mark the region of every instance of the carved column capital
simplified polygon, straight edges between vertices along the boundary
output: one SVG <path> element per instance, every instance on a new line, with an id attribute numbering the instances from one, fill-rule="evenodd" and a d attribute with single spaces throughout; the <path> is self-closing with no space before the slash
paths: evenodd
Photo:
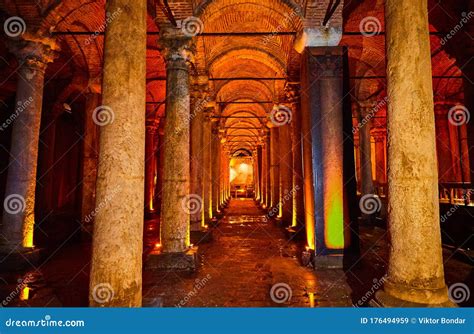
<path id="1" fill-rule="evenodd" d="M 12 52 L 17 58 L 20 64 L 33 71 L 39 71 L 44 72 L 48 63 L 53 62 L 57 55 L 59 48 L 55 41 L 55 40 L 49 38 L 36 36 L 25 32 L 19 39 L 12 39 L 7 41 L 7 46 L 10 52 Z"/>
<path id="2" fill-rule="evenodd" d="M 159 46 L 159 49 L 165 60 L 167 69 L 176 69 L 189 70 L 189 65 L 193 60 L 194 54 L 196 50 L 192 38 L 184 34 L 181 29 L 173 28 L 164 28 L 160 33 L 160 37 L 158 42 Z"/>

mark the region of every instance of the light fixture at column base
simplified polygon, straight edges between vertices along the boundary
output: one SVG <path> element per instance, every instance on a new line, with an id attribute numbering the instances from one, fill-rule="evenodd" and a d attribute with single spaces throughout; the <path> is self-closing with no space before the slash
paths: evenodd
<path id="1" fill-rule="evenodd" d="M 196 271 L 198 264 L 198 254 L 197 256 L 198 247 L 192 247 L 185 251 L 185 252 L 167 253 L 157 250 L 149 254 L 145 265 L 146 269 L 165 270 L 188 271 Z"/>
<path id="2" fill-rule="evenodd" d="M 457 305 L 452 302 L 448 299 L 445 303 L 437 303 L 433 304 L 429 303 L 417 303 L 400 299 L 389 294 L 382 290 L 376 292 L 375 296 L 369 303 L 370 306 L 375 307 L 456 307 Z"/>
<path id="3" fill-rule="evenodd" d="M 32 247 L 33 248 L 25 248 L 13 250 L 1 249 L 0 254 L 1 261 L 0 262 L 0 271 L 5 272 L 13 272 L 22 270 L 30 267 L 37 266 L 40 260 L 40 249 Z"/>

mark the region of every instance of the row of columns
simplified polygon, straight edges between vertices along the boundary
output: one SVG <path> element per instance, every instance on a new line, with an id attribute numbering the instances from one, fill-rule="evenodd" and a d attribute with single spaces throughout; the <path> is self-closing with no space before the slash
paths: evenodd
<path id="1" fill-rule="evenodd" d="M 391 242 L 388 275 L 383 292 L 377 296 L 384 305 L 396 305 L 403 303 L 449 305 L 443 271 L 439 221 L 438 185 L 429 39 L 426 1 L 386 0 L 386 15 L 388 107 L 388 217 Z M 107 26 L 105 38 L 103 90 L 102 103 L 113 111 L 115 121 L 101 127 L 100 136 L 90 290 L 90 305 L 100 305 L 92 293 L 99 287 L 108 286 L 115 297 L 101 306 L 141 306 L 143 226 L 146 132 L 145 123 L 146 1 L 111 0 L 107 2 L 108 11 L 126 8 L 127 16 L 119 16 Z M 315 266 L 338 265 L 351 244 L 350 227 L 352 223 L 349 188 L 345 182 L 351 157 L 345 146 L 345 123 L 342 74 L 345 52 L 342 47 L 307 47 L 303 58 L 302 77 L 301 125 L 306 229 L 308 236 L 308 247 L 315 252 Z M 190 98 L 189 83 L 190 39 L 175 29 L 163 29 L 160 41 L 167 68 L 167 95 L 161 236 L 163 254 L 183 254 L 190 248 L 190 213 L 182 205 L 190 193 Z M 17 106 L 24 105 L 13 129 L 12 159 L 7 180 L 6 194 L 19 194 L 25 199 L 24 209 L 19 216 L 4 210 L 2 228 L 2 249 L 19 250 L 31 248 L 34 219 L 35 178 L 45 64 L 52 59 L 50 52 L 55 49 L 53 44 L 43 41 L 33 46 L 29 40 L 22 40 L 21 48 L 14 47 L 21 61 L 17 93 Z M 284 202 L 288 189 L 298 183 L 288 170 L 294 170 L 295 156 L 292 143 L 290 126 L 270 128 L 270 135 L 262 149 L 262 164 L 269 166 L 269 177 L 262 175 L 263 192 L 258 195 L 271 207 L 278 207 L 278 218 L 289 219 L 292 214 Z M 202 163 L 211 176 L 212 189 L 204 190 L 204 203 L 210 204 L 206 214 L 213 217 L 221 208 L 228 194 L 227 170 L 218 125 L 211 119 L 203 129 L 203 142 L 210 141 L 210 153 L 201 155 L 210 161 Z M 365 140 L 363 152 L 366 160 L 367 144 Z M 33 102 L 29 104 L 23 102 L 31 97 Z M 416 72 L 419 76 L 405 76 Z"/>

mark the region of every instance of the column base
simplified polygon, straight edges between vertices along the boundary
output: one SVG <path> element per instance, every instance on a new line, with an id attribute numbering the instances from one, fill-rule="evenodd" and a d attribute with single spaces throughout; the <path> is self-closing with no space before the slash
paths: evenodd
<path id="1" fill-rule="evenodd" d="M 195 245 L 198 245 L 202 243 L 208 243 L 212 241 L 213 239 L 213 234 L 211 229 L 202 229 L 198 231 L 191 231 L 190 233 L 191 243 Z"/>
<path id="2" fill-rule="evenodd" d="M 170 253 L 166 253 L 159 251 L 154 251 L 148 255 L 145 266 L 146 269 L 165 270 L 193 271 L 197 269 L 198 262 L 198 258 L 197 254 L 198 248 L 196 247 L 192 247 L 184 252 Z"/>
<path id="3" fill-rule="evenodd" d="M 20 271 L 30 267 L 38 265 L 40 258 L 40 249 L 34 248 L 24 248 L 26 249 L 10 251 L 4 249 L 0 250 L 0 272 L 11 272 Z"/>
<path id="4" fill-rule="evenodd" d="M 344 265 L 345 258 L 346 257 L 341 255 L 339 256 L 335 256 L 325 255 L 323 256 L 315 256 L 313 261 L 315 270 L 316 269 L 342 269 Z"/>
<path id="5" fill-rule="evenodd" d="M 413 287 L 400 284 L 395 284 L 388 279 L 384 280 L 384 288 L 376 294 L 376 298 L 380 304 L 386 307 L 452 307 L 456 306 L 448 297 L 448 292 L 446 287 L 434 289 L 418 289 Z"/>
<path id="6" fill-rule="evenodd" d="M 424 307 L 422 308 L 431 307 L 456 307 L 458 306 L 449 300 L 443 303 L 437 303 L 433 304 L 429 303 L 417 303 L 404 300 L 398 298 L 390 295 L 382 290 L 376 291 L 375 297 L 368 303 L 372 307 L 388 307 L 392 308 L 399 307 Z"/>

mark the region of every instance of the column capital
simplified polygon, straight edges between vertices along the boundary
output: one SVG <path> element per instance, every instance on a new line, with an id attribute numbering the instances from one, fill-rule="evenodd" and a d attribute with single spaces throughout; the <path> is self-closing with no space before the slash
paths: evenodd
<path id="1" fill-rule="evenodd" d="M 191 37 L 184 34 L 182 30 L 171 27 L 163 28 L 160 33 L 160 37 L 158 42 L 160 51 L 164 58 L 167 68 L 183 69 L 188 70 L 188 64 L 192 62 L 195 51 L 195 46 Z"/>
<path id="2" fill-rule="evenodd" d="M 285 91 L 285 97 L 286 99 L 289 103 L 294 104 L 299 103 L 299 102 L 301 91 L 300 83 L 298 82 L 287 82 L 284 89 Z"/>
<path id="3" fill-rule="evenodd" d="M 59 48 L 54 39 L 37 36 L 28 33 L 24 33 L 19 39 L 11 39 L 7 41 L 7 46 L 10 52 L 16 56 L 21 65 L 24 65 L 33 70 L 36 70 L 44 72 L 48 63 L 53 62 L 59 50 Z"/>
<path id="4" fill-rule="evenodd" d="M 342 77 L 343 73 L 343 62 L 344 48 L 339 46 L 333 46 L 331 47 L 314 47 L 309 49 L 310 53 L 309 59 L 310 65 L 314 70 L 314 75 L 317 75 L 319 77 Z"/>
<path id="5" fill-rule="evenodd" d="M 377 142 L 383 142 L 386 136 L 386 130 L 385 128 L 377 127 L 372 130 L 372 133 L 371 133 L 376 143 Z"/>

